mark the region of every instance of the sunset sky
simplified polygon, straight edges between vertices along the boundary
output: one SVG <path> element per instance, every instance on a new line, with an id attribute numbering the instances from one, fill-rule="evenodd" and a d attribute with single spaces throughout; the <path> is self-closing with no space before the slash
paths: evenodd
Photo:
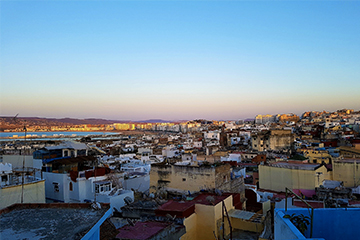
<path id="1" fill-rule="evenodd" d="M 0 1 L 0 116 L 10 116 L 19 113 L 19 117 L 31 116 L 48 117 L 99 118 L 119 120 L 142 120 L 156 118 L 172 120 L 203 118 L 210 119 L 236 119 L 253 118 L 256 114 L 301 113 L 308 110 L 329 111 L 345 108 L 360 110 L 360 1 L 167 1 Z"/>

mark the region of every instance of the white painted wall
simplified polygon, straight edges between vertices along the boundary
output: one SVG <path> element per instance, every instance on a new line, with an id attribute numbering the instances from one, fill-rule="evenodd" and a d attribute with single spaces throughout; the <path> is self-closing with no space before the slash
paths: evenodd
<path id="1" fill-rule="evenodd" d="M 50 199 L 63 202 L 69 202 L 69 190 L 68 192 L 69 186 L 69 181 L 67 174 L 48 172 L 43 172 L 43 177 L 45 180 L 45 196 Z M 54 191 L 54 182 L 58 183 L 59 185 L 59 192 Z"/>
<path id="2" fill-rule="evenodd" d="M 150 184 L 150 175 L 144 175 L 146 176 L 141 176 L 134 178 L 123 180 L 125 179 L 121 179 L 122 187 L 123 185 L 124 189 L 129 190 L 133 189 L 137 190 L 141 192 L 145 192 L 145 191 L 149 190 Z"/>

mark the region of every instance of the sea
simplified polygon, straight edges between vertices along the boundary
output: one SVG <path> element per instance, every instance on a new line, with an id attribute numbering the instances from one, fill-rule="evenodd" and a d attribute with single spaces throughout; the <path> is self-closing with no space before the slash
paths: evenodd
<path id="1" fill-rule="evenodd" d="M 61 132 L 28 132 L 26 133 L 26 137 L 27 139 L 46 140 L 59 140 L 68 139 L 70 138 L 75 140 L 76 139 L 80 139 L 83 137 L 89 136 L 90 137 L 94 136 L 99 137 L 111 137 L 111 135 L 118 135 L 121 133 L 113 132 L 65 132 L 59 131 Z M 25 132 L 0 132 L 0 141 L 19 140 L 24 140 L 25 138 Z"/>

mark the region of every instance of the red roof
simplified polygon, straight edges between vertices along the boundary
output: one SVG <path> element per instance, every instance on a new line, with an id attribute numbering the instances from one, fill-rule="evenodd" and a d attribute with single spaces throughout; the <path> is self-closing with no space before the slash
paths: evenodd
<path id="1" fill-rule="evenodd" d="M 240 200 L 240 199 L 236 194 L 226 193 L 222 194 L 221 196 L 211 193 L 202 193 L 190 201 L 178 201 L 170 200 L 155 210 L 155 214 L 159 216 L 166 216 L 166 214 L 170 214 L 171 216 L 175 216 L 178 218 L 184 218 L 188 217 L 195 212 L 195 204 L 212 205 L 216 205 L 227 198 L 231 195 L 233 195 L 233 205 L 237 205 Z M 213 201 L 211 201 L 207 200 L 208 196 L 212 197 Z"/>
<path id="2" fill-rule="evenodd" d="M 155 214 L 159 216 L 166 216 L 166 214 L 170 214 L 171 216 L 175 216 L 178 218 L 184 218 L 188 217 L 192 214 L 193 214 L 195 210 L 195 206 L 193 202 L 194 201 L 180 202 L 172 200 L 169 200 L 169 201 L 162 205 L 157 209 L 155 210 Z"/>
<path id="3" fill-rule="evenodd" d="M 324 202 L 320 201 L 314 201 L 306 200 L 307 203 L 314 208 L 324 208 Z M 299 207 L 304 208 L 308 208 L 308 207 L 305 203 L 298 199 L 294 199 L 293 201 L 293 205 Z"/>
<path id="4" fill-rule="evenodd" d="M 155 235 L 163 230 L 167 227 L 173 223 L 167 222 L 163 222 L 147 221 L 145 222 L 136 222 L 134 226 L 127 225 L 119 229 L 119 234 L 117 234 L 116 238 L 125 239 L 147 239 Z"/>
<path id="5" fill-rule="evenodd" d="M 210 205 L 216 205 L 227 198 L 230 195 L 221 195 L 221 196 L 213 194 L 206 194 L 204 193 L 199 195 L 191 201 L 197 204 Z M 210 202 L 206 199 L 209 195 L 210 196 L 214 198 L 214 203 Z"/>

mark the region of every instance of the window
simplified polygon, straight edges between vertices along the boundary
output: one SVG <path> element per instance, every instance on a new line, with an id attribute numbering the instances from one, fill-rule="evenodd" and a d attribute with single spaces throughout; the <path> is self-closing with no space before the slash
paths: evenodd
<path id="1" fill-rule="evenodd" d="M 182 178 L 182 181 L 186 181 L 186 178 Z"/>
<path id="2" fill-rule="evenodd" d="M 59 192 L 59 183 L 55 182 L 53 182 L 54 190 L 55 192 Z"/>
<path id="3" fill-rule="evenodd" d="M 96 183 L 95 186 L 95 192 L 98 193 L 106 192 L 111 190 L 111 184 L 110 182 L 106 182 L 104 183 Z"/>
<path id="4" fill-rule="evenodd" d="M 7 180 L 7 175 L 3 175 L 5 176 L 1 176 L 1 180 L 2 182 L 6 182 Z"/>
<path id="5" fill-rule="evenodd" d="M 73 191 L 73 185 L 71 181 L 69 184 L 69 191 Z"/>
<path id="6" fill-rule="evenodd" d="M 66 151 L 68 150 L 64 151 L 64 157 L 67 157 L 68 155 L 68 151 Z"/>

